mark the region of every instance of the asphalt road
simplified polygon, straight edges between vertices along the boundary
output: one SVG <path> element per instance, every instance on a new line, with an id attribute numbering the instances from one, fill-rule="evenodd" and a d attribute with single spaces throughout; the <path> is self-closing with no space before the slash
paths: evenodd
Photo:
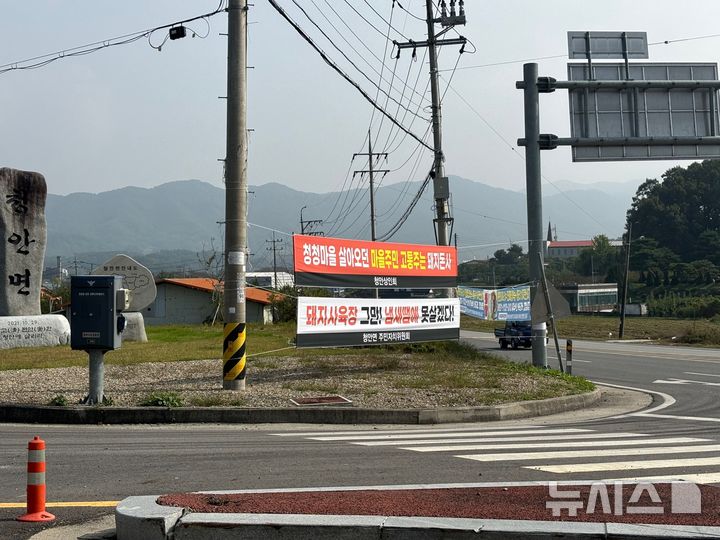
<path id="1" fill-rule="evenodd" d="M 330 486 L 517 481 L 579 480 L 668 477 L 720 482 L 720 417 L 718 393 L 720 382 L 720 350 L 574 341 L 574 373 L 598 382 L 651 391 L 656 399 L 648 411 L 589 421 L 569 417 L 494 424 L 417 427 L 272 425 L 256 426 L 53 426 L 0 425 L 0 504 L 25 502 L 25 466 L 27 442 L 36 434 L 46 440 L 48 502 L 92 502 L 102 506 L 50 508 L 64 524 L 111 512 L 113 502 L 131 495 L 157 494 L 178 491 Z M 23 509 L 0 506 L 0 537 L 12 539 L 28 538 L 43 526 L 14 522 Z M 478 348 L 500 353 L 497 343 L 486 334 L 462 333 Z M 530 361 L 530 350 L 501 351 L 516 361 Z"/>

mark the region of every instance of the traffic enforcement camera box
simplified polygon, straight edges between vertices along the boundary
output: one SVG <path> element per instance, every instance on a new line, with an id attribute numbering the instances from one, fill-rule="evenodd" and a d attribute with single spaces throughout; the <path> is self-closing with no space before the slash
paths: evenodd
<path id="1" fill-rule="evenodd" d="M 124 327 L 125 319 L 121 312 L 129 305 L 129 291 L 122 288 L 122 277 L 109 275 L 95 275 L 91 276 L 71 276 L 71 348 L 77 350 L 89 350 L 93 349 L 110 350 L 121 348 L 121 334 Z"/>

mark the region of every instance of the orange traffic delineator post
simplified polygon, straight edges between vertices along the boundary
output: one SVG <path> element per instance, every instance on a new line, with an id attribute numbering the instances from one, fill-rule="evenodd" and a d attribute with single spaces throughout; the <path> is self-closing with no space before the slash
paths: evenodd
<path id="1" fill-rule="evenodd" d="M 26 514 L 17 518 L 18 521 L 37 522 L 42 522 L 51 521 L 55 519 L 54 515 L 47 512 L 45 507 L 46 501 L 46 492 L 45 473 L 46 469 L 45 456 L 45 442 L 39 436 L 35 436 L 33 440 L 28 443 L 27 486 L 27 491 Z"/>

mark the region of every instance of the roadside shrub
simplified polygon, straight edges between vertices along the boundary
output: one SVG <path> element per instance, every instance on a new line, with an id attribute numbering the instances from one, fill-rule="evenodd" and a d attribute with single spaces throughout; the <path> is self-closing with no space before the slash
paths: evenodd
<path id="1" fill-rule="evenodd" d="M 720 313 L 720 297 L 714 296 L 700 296 L 680 297 L 673 295 L 660 298 L 654 298 L 648 302 L 648 307 L 649 315 L 655 317 L 696 318 L 712 318 Z"/>
<path id="2" fill-rule="evenodd" d="M 270 300 L 273 317 L 273 322 L 288 322 L 296 320 L 297 308 L 297 296 L 325 297 L 330 296 L 330 291 L 326 289 L 307 287 L 298 288 L 286 286 L 279 289 L 277 294 L 271 293 Z"/>
<path id="3" fill-rule="evenodd" d="M 284 322 L 295 321 L 297 308 L 297 292 L 295 288 L 290 286 L 285 286 L 280 289 L 279 294 L 271 293 L 269 300 L 270 300 L 273 317 L 273 322 Z"/>
<path id="4" fill-rule="evenodd" d="M 174 392 L 153 392 L 139 403 L 142 406 L 172 407 L 182 407 L 182 399 Z"/>
<path id="5" fill-rule="evenodd" d="M 66 397 L 62 394 L 58 394 L 51 399 L 48 404 L 51 406 L 58 406 L 63 407 L 68 406 L 69 403 Z"/>
<path id="6" fill-rule="evenodd" d="M 685 334 L 680 336 L 677 341 L 688 344 L 700 344 L 711 345 L 720 343 L 720 328 L 716 328 L 705 326 L 699 327 L 693 324 L 692 328 L 689 328 Z"/>

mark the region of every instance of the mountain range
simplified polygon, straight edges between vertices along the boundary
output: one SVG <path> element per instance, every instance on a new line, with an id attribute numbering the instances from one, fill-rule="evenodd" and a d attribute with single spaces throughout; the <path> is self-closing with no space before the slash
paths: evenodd
<path id="1" fill-rule="evenodd" d="M 126 253 L 149 265 L 153 271 L 177 272 L 181 269 L 197 269 L 202 252 L 222 251 L 225 193 L 223 189 L 199 180 L 185 180 L 166 183 L 153 188 L 128 187 L 96 194 L 74 193 L 63 196 L 48 194 L 46 216 L 48 228 L 47 265 L 54 266 L 59 255 L 65 266 L 94 264 L 100 264 L 116 253 Z M 291 232 L 300 232 L 301 209 L 304 220 L 325 220 L 305 226 L 329 236 L 370 239 L 368 190 L 364 189 L 320 194 L 295 190 L 278 183 L 249 186 L 248 210 L 250 261 L 253 270 L 272 265 L 272 231 L 275 231 L 279 267 L 289 266 L 291 259 Z M 452 212 L 461 261 L 487 257 L 496 250 L 517 243 L 525 248 L 527 239 L 525 194 L 458 177 L 450 176 Z M 622 184 L 587 185 L 565 182 L 543 186 L 544 223 L 550 222 L 559 240 L 587 239 L 602 233 L 613 239 L 622 235 L 627 210 L 639 182 Z M 383 185 L 376 189 L 377 234 L 379 238 L 397 222 L 420 187 L 421 181 L 403 184 Z M 429 186 L 404 224 L 391 241 L 434 244 L 432 186 Z"/>

